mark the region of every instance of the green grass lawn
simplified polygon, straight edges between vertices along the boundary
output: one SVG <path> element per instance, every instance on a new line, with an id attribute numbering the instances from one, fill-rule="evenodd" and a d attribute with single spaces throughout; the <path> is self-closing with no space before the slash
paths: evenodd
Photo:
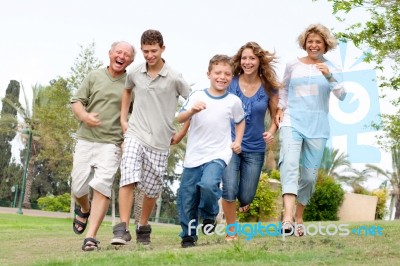
<path id="1" fill-rule="evenodd" d="M 153 224 L 152 240 L 151 249 L 145 249 L 132 243 L 117 250 L 109 244 L 112 236 L 112 227 L 110 222 L 104 222 L 100 229 L 97 237 L 100 242 L 101 250 L 92 252 L 82 252 L 81 247 L 84 236 L 75 235 L 72 230 L 72 223 L 70 219 L 36 217 L 13 214 L 0 214 L 0 265 L 159 265 L 268 265 L 397 265 L 400 260 L 400 221 L 387 222 L 383 221 L 364 223 L 350 223 L 349 229 L 356 228 L 363 225 L 370 226 L 380 226 L 383 230 L 383 236 L 365 236 L 364 230 L 360 236 L 352 233 L 348 236 L 310 235 L 301 238 L 287 237 L 283 240 L 281 236 L 274 237 L 268 236 L 258 236 L 248 242 L 243 235 L 237 243 L 225 243 L 223 236 L 214 235 L 210 236 L 200 235 L 198 244 L 195 248 L 181 249 L 179 235 L 180 227 L 175 225 Z M 322 222 L 325 226 L 332 223 Z"/>

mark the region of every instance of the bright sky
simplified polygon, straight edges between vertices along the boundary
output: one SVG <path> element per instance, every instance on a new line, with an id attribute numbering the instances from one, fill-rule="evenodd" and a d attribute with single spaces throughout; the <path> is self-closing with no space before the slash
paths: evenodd
<path id="1" fill-rule="evenodd" d="M 325 1 L 297 0 L 264 1 L 260 0 L 204 0 L 200 1 L 172 0 L 135 1 L 131 0 L 110 1 L 98 0 L 34 0 L 16 0 L 3 2 L 0 12 L 0 30 L 2 38 L 0 45 L 0 97 L 3 97 L 10 79 L 20 80 L 28 91 L 35 84 L 48 85 L 49 81 L 59 76 L 68 77 L 72 65 L 80 50 L 79 45 L 88 46 L 93 40 L 96 45 L 96 56 L 107 65 L 108 59 L 108 51 L 112 41 L 125 40 L 132 43 L 136 48 L 140 48 L 139 41 L 143 31 L 151 28 L 160 30 L 164 37 L 166 50 L 163 56 L 170 65 L 181 72 L 189 83 L 196 83 L 194 89 L 207 87 L 209 83 L 206 75 L 208 60 L 216 53 L 233 55 L 239 47 L 248 41 L 255 41 L 268 50 L 275 51 L 280 60 L 277 69 L 278 76 L 282 77 L 286 62 L 305 53 L 297 47 L 296 37 L 311 23 L 321 23 L 338 31 L 343 30 L 347 25 L 338 22 L 332 14 L 331 5 Z M 351 65 L 362 52 L 353 47 L 348 52 L 345 65 Z M 326 55 L 340 65 L 340 50 Z M 142 54 L 139 50 L 134 64 L 143 62 Z M 388 157 L 382 153 L 381 163 L 388 163 Z M 361 18 L 354 15 L 353 20 Z M 388 105 L 380 103 L 381 107 Z M 363 137 L 369 139 L 371 135 Z"/>

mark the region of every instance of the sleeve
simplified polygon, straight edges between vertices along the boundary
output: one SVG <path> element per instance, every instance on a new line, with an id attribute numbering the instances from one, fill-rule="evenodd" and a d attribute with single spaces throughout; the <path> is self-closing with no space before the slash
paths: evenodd
<path id="1" fill-rule="evenodd" d="M 330 63 L 329 65 L 329 69 L 332 74 L 332 77 L 328 80 L 329 84 L 329 87 L 332 92 L 339 100 L 343 101 L 345 98 L 347 93 L 344 86 L 344 82 L 342 69 L 338 66 L 336 66 Z"/>
<path id="2" fill-rule="evenodd" d="M 183 74 L 178 74 L 177 77 L 176 84 L 177 88 L 178 96 L 181 96 L 186 99 L 187 98 L 188 98 L 191 88 L 189 84 L 185 81 L 182 75 Z"/>
<path id="3" fill-rule="evenodd" d="M 192 107 L 194 102 L 196 101 L 198 93 L 195 93 L 199 91 L 194 91 L 190 96 L 189 95 L 183 104 L 179 112 L 182 112 L 188 110 Z"/>
<path id="4" fill-rule="evenodd" d="M 125 89 L 127 89 L 132 90 L 135 85 L 135 84 L 132 77 L 133 77 L 133 72 L 130 72 L 126 77 L 125 85 Z"/>
<path id="5" fill-rule="evenodd" d="M 233 120 L 235 124 L 237 124 L 241 122 L 244 118 L 244 111 L 242 105 L 242 101 L 236 96 L 234 97 L 235 101 L 233 107 Z"/>
<path id="6" fill-rule="evenodd" d="M 90 94 L 90 88 L 93 86 L 93 82 L 91 82 L 91 76 L 94 74 L 90 73 L 84 78 L 84 80 L 83 81 L 74 95 L 71 99 L 70 103 L 81 102 L 83 106 L 87 106 L 89 104 Z"/>
<path id="7" fill-rule="evenodd" d="M 283 83 L 283 88 L 279 90 L 279 97 L 278 108 L 282 109 L 284 111 L 287 107 L 288 96 L 288 92 L 290 81 L 291 73 L 290 69 L 289 64 L 287 64 L 285 70 L 282 85 Z"/>

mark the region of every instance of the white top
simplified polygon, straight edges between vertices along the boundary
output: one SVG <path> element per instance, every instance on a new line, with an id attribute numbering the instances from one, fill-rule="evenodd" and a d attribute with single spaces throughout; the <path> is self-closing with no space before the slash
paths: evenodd
<path id="1" fill-rule="evenodd" d="M 223 95 L 219 97 L 213 96 L 206 90 L 198 90 L 193 92 L 184 104 L 181 111 L 189 110 L 195 102 L 202 101 L 206 103 L 206 108 L 192 116 L 189 129 L 186 153 L 184 163 L 184 167 L 190 168 L 199 166 L 215 159 L 222 159 L 228 165 L 232 155 L 231 143 L 232 145 L 231 130 L 231 119 L 237 124 L 241 122 L 244 118 L 244 113 L 240 98 L 227 92 Z"/>
<path id="2" fill-rule="evenodd" d="M 330 61 L 325 61 L 333 78 L 328 81 L 317 68 L 315 64 L 307 64 L 303 63 L 297 58 L 286 65 L 283 83 L 285 87 L 279 91 L 279 102 L 278 107 L 284 111 L 283 118 L 279 127 L 286 126 L 292 127 L 308 138 L 329 138 L 330 129 L 328 119 L 330 91 L 339 99 L 344 100 L 346 93 L 343 86 L 343 79 L 341 70 L 338 66 L 334 66 Z"/>

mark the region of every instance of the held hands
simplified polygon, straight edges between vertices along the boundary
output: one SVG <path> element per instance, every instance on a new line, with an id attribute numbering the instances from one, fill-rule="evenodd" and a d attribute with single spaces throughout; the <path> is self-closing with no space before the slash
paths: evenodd
<path id="1" fill-rule="evenodd" d="M 122 133 L 125 134 L 128 128 L 128 122 L 126 121 L 121 121 Z"/>
<path id="2" fill-rule="evenodd" d="M 183 132 L 180 131 L 179 132 L 175 132 L 171 139 L 170 145 L 175 145 L 179 143 L 183 138 L 186 135 L 181 133 Z"/>
<path id="3" fill-rule="evenodd" d="M 280 123 L 283 119 L 283 110 L 279 108 L 278 108 L 276 112 L 275 119 L 275 123 L 278 128 Z"/>
<path id="4" fill-rule="evenodd" d="M 86 114 L 82 120 L 82 122 L 86 124 L 89 127 L 96 127 L 100 125 L 101 123 L 101 122 L 98 118 L 99 113 L 86 113 Z"/>
<path id="5" fill-rule="evenodd" d="M 231 145 L 231 147 L 234 153 L 238 154 L 241 153 L 241 144 L 237 142 L 233 142 Z"/>
<path id="6" fill-rule="evenodd" d="M 272 143 L 274 139 L 274 134 L 268 131 L 267 131 L 263 133 L 263 138 L 266 143 L 267 145 L 268 143 L 268 145 Z"/>

